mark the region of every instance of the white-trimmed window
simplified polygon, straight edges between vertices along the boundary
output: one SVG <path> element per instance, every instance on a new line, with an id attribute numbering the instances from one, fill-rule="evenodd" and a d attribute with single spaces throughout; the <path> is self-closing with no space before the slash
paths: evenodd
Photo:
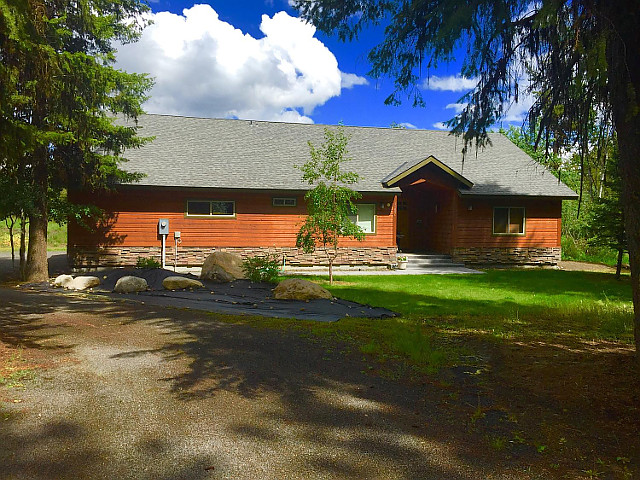
<path id="1" fill-rule="evenodd" d="M 293 207 L 297 206 L 297 198 L 293 197 L 273 197 L 272 200 L 272 205 L 274 206 Z"/>
<path id="2" fill-rule="evenodd" d="M 525 207 L 494 207 L 493 212 L 493 235 L 525 235 Z"/>
<path id="3" fill-rule="evenodd" d="M 375 210 L 376 204 L 357 204 L 357 213 L 354 215 L 350 215 L 349 218 L 352 222 L 361 227 L 364 233 L 368 234 L 375 233 Z"/>
<path id="4" fill-rule="evenodd" d="M 235 217 L 235 201 L 205 200 L 187 200 L 186 213 L 187 216 L 209 217 Z"/>

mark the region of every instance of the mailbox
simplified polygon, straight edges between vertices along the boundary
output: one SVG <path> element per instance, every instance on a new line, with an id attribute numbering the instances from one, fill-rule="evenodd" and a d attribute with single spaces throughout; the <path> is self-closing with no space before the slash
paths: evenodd
<path id="1" fill-rule="evenodd" d="M 168 235 L 169 233 L 169 220 L 167 219 L 159 219 L 158 224 L 158 234 L 163 235 Z"/>

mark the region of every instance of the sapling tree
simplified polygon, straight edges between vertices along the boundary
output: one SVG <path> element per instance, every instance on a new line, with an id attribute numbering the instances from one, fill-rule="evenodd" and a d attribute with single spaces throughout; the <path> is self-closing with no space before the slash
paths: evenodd
<path id="1" fill-rule="evenodd" d="M 338 255 L 338 243 L 341 236 L 361 240 L 365 239 L 363 230 L 348 218 L 358 212 L 354 201 L 362 197 L 360 193 L 349 187 L 359 181 L 358 173 L 343 169 L 344 164 L 349 161 L 347 145 L 349 139 L 341 125 L 334 131 L 325 127 L 323 143 L 318 147 L 309 142 L 311 159 L 299 168 L 303 173 L 302 180 L 314 186 L 305 196 L 308 214 L 298 233 L 296 245 L 306 253 L 312 253 L 319 247 L 327 257 L 330 283 L 333 283 L 333 265 Z"/>

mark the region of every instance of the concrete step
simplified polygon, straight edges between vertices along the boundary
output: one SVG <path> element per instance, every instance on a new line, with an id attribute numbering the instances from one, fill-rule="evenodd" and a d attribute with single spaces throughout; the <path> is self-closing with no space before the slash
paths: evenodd
<path id="1" fill-rule="evenodd" d="M 453 262 L 450 256 L 441 254 L 401 254 L 398 255 L 406 255 L 408 259 L 407 269 L 412 269 L 410 270 L 435 268 L 437 269 L 451 267 L 464 267 L 464 263 Z"/>

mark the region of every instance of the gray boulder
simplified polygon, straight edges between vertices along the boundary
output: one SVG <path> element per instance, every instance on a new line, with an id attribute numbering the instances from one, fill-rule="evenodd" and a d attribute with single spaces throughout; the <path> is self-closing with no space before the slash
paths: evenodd
<path id="1" fill-rule="evenodd" d="M 225 252 L 214 252 L 207 257 L 203 264 L 200 279 L 209 280 L 220 283 L 226 283 L 238 279 L 246 278 L 242 269 L 242 257 L 237 255 Z"/>
<path id="2" fill-rule="evenodd" d="M 204 286 L 201 282 L 190 278 L 178 276 L 171 276 L 165 278 L 162 283 L 163 287 L 168 290 L 175 290 L 190 289 L 203 288 Z"/>
<path id="3" fill-rule="evenodd" d="M 144 291 L 148 289 L 147 281 L 143 278 L 132 276 L 123 276 L 117 281 L 113 291 L 117 293 L 134 293 Z"/>
<path id="4" fill-rule="evenodd" d="M 53 283 L 53 287 L 60 288 L 66 288 L 72 281 L 73 283 L 73 278 L 71 275 L 63 274 L 55 278 L 54 282 Z"/>
<path id="5" fill-rule="evenodd" d="M 282 300 L 300 300 L 323 299 L 331 299 L 332 295 L 329 291 L 318 285 L 309 281 L 301 279 L 286 279 L 278 284 L 278 285 L 273 291 L 275 299 Z"/>
<path id="6" fill-rule="evenodd" d="M 91 288 L 100 285 L 100 278 L 93 276 L 77 276 L 70 282 L 68 282 L 64 288 L 72 290 L 83 290 Z"/>

